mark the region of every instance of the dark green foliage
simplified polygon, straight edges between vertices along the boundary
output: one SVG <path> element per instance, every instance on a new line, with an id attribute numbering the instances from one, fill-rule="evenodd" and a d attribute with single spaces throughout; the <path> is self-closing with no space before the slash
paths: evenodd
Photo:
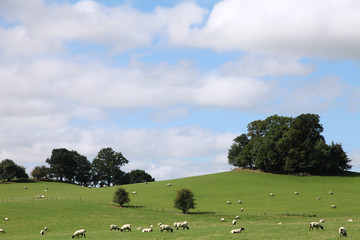
<path id="1" fill-rule="evenodd" d="M 129 193 L 123 188 L 118 188 L 115 192 L 113 198 L 113 202 L 119 204 L 122 208 L 123 204 L 128 203 L 130 202 L 129 195 Z"/>
<path id="2" fill-rule="evenodd" d="M 189 209 L 195 209 L 195 202 L 194 195 L 191 190 L 187 189 L 181 189 L 179 190 L 178 190 L 175 198 L 174 203 L 175 208 L 182 210 L 183 213 L 186 214 L 188 213 Z"/>
<path id="3" fill-rule="evenodd" d="M 337 173 L 352 168 L 349 164 L 350 160 L 347 157 L 340 144 L 335 144 L 327 145 L 324 138 L 321 134 L 323 131 L 323 126 L 319 123 L 320 117 L 315 114 L 302 114 L 295 118 L 285 117 L 275 115 L 262 120 L 253 121 L 248 126 L 248 135 L 243 134 L 234 139 L 234 143 L 229 150 L 228 155 L 229 164 L 239 167 L 247 168 L 251 168 L 255 167 L 267 172 L 284 173 L 305 173 L 320 174 Z"/>
<path id="4" fill-rule="evenodd" d="M 136 169 L 128 173 L 129 181 L 129 183 L 135 183 L 150 182 L 155 181 L 155 180 L 151 175 L 147 173 L 144 170 Z"/>
<path id="5" fill-rule="evenodd" d="M 16 178 L 20 180 L 24 180 L 29 178 L 29 177 L 25 171 L 25 168 L 14 163 L 15 162 L 9 159 L 6 159 L 1 162 L 0 163 L 0 179 L 3 179 L 9 181 L 14 178 Z"/>
<path id="6" fill-rule="evenodd" d="M 118 179 L 122 179 L 125 173 L 119 169 L 120 167 L 128 163 L 128 160 L 123 156 L 121 152 L 116 152 L 111 148 L 104 148 L 99 151 L 97 156 L 92 163 L 92 173 L 94 182 L 105 182 L 109 187 L 112 184 L 121 184 Z"/>
<path id="7" fill-rule="evenodd" d="M 50 170 L 50 168 L 48 168 L 44 165 L 40 166 L 36 166 L 31 173 L 31 176 L 36 179 L 39 180 L 44 180 L 48 178 L 49 178 Z"/>

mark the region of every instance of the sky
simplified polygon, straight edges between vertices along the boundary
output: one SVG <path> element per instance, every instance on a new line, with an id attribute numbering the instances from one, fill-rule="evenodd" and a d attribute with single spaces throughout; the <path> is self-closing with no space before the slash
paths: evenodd
<path id="1" fill-rule="evenodd" d="M 146 1 L 140 0 L 95 0 L 91 1 L 63 0 L 0 0 L 0 160 L 11 159 L 30 173 L 34 167 L 45 164 L 53 149 L 64 148 L 77 151 L 92 161 L 102 148 L 111 147 L 114 151 L 122 153 L 130 162 L 122 168 L 126 172 L 136 169 L 145 170 L 158 181 L 228 171 L 234 168 L 228 164 L 227 153 L 235 137 L 247 132 L 247 123 L 274 115 L 295 117 L 304 113 L 318 114 L 324 130 L 323 135 L 327 143 L 340 143 L 352 162 L 352 170 L 360 172 L 359 124 L 360 120 L 360 0 L 195 0 L 191 1 L 171 0 Z"/>

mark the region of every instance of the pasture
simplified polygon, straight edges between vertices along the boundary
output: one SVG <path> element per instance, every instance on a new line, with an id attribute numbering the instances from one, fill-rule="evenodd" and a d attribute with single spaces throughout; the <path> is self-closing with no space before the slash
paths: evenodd
<path id="1" fill-rule="evenodd" d="M 53 182 L 6 183 L 0 184 L 0 228 L 6 230 L 5 234 L 0 233 L 0 239 L 70 239 L 75 230 L 86 228 L 86 239 L 229 239 L 338 239 L 338 227 L 343 226 L 348 229 L 348 239 L 360 239 L 360 175 L 353 173 L 342 176 L 309 176 L 305 177 L 270 174 L 248 171 L 233 171 L 221 173 L 173 180 L 127 185 L 122 186 L 129 192 L 131 202 L 122 209 L 110 203 L 116 187 L 104 188 L 84 188 L 70 184 Z M 187 188 L 193 190 L 196 200 L 196 209 L 190 210 L 191 214 L 184 215 L 173 207 L 173 201 L 179 188 Z M 175 222 L 187 220 L 191 230 L 174 229 L 173 233 L 160 231 L 157 224 L 161 222 L 171 225 Z M 132 232 L 109 231 L 109 224 L 123 225 L 129 222 L 132 226 Z M 324 219 L 324 230 L 309 231 L 309 222 Z M 135 229 L 149 227 L 150 223 L 154 225 L 154 232 L 144 233 Z M 230 234 L 230 230 L 242 227 L 246 229 L 240 234 Z M 231 223 L 236 215 L 241 215 L 234 227 Z M 46 226 L 50 229 L 42 236 L 38 233 Z M 43 195 L 46 197 L 38 200 L 37 195 Z M 224 222 L 219 221 L 223 216 L 227 220 Z M 269 196 L 270 192 L 275 193 L 274 197 Z M 338 208 L 330 208 L 333 203 Z M 347 221 L 354 217 L 353 223 Z M 243 204 L 236 204 L 239 199 Z M 233 204 L 225 204 L 229 200 Z M 131 195 L 135 190 L 137 195 Z M 5 216 L 11 220 L 5 221 Z M 171 183 L 170 188 L 166 183 Z M 300 195 L 295 195 L 295 190 Z"/>

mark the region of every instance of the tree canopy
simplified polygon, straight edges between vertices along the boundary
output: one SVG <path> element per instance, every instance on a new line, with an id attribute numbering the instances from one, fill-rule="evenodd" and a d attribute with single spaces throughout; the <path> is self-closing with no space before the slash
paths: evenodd
<path id="1" fill-rule="evenodd" d="M 228 163 L 231 165 L 244 168 L 257 168 L 266 172 L 283 173 L 304 173 L 319 174 L 338 173 L 351 168 L 350 161 L 342 148 L 341 144 L 335 144 L 327 145 L 324 138 L 321 134 L 323 131 L 319 115 L 313 114 L 303 114 L 294 118 L 275 115 L 269 117 L 264 120 L 256 120 L 247 125 L 248 133 L 236 137 L 228 152 Z"/>
<path id="2" fill-rule="evenodd" d="M 194 195 L 192 191 L 188 189 L 179 189 L 174 200 L 174 204 L 175 208 L 182 210 L 183 213 L 186 214 L 188 213 L 189 209 L 195 209 L 195 202 Z"/>
<path id="3" fill-rule="evenodd" d="M 130 202 L 129 195 L 129 193 L 123 188 L 118 188 L 115 192 L 113 198 L 113 202 L 119 204 L 122 208 L 123 204 Z"/>
<path id="4" fill-rule="evenodd" d="M 129 179 L 129 183 L 139 183 L 155 181 L 155 180 L 151 175 L 147 173 L 144 170 L 137 169 L 130 171 L 128 174 Z"/>
<path id="5" fill-rule="evenodd" d="M 0 162 L 0 179 L 3 179 L 9 181 L 14 178 L 16 178 L 20 180 L 24 180 L 29 178 L 28 174 L 26 172 L 24 167 L 17 165 L 14 161 L 9 159 L 6 159 Z"/>

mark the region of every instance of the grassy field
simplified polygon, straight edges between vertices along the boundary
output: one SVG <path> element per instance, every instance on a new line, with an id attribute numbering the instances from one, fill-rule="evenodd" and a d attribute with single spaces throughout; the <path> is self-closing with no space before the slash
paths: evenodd
<path id="1" fill-rule="evenodd" d="M 344 176 L 314 176 L 304 177 L 280 175 L 246 171 L 233 171 L 221 173 L 166 181 L 152 182 L 148 184 L 135 184 L 122 186 L 129 192 L 137 191 L 137 195 L 130 195 L 131 202 L 128 206 L 120 208 L 110 203 L 116 187 L 106 188 L 84 188 L 75 185 L 53 182 L 9 183 L 0 184 L 0 228 L 4 228 L 7 234 L 0 234 L 0 239 L 70 239 L 75 230 L 83 228 L 87 230 L 87 239 L 230 239 L 338 239 L 338 227 L 343 226 L 349 230 L 348 239 L 360 239 L 360 187 L 360 174 L 351 174 Z M 197 205 L 191 214 L 185 215 L 174 209 L 173 202 L 176 192 L 179 188 L 188 188 L 194 192 Z M 176 230 L 172 233 L 161 233 L 157 225 L 160 222 L 172 225 L 173 221 L 189 221 L 190 230 Z M 109 224 L 122 225 L 128 223 L 132 224 L 132 232 L 109 231 Z M 309 231 L 309 222 L 321 219 L 325 219 L 324 230 Z M 154 225 L 154 232 L 145 234 L 135 229 L 138 227 L 149 227 L 150 223 Z M 237 235 L 230 234 L 230 229 L 244 227 L 245 231 Z M 38 234 L 45 225 L 50 229 L 43 237 Z M 240 215 L 236 226 L 232 226 L 231 222 L 236 215 Z M 45 195 L 44 199 L 38 199 L 37 195 Z M 355 218 L 355 222 L 347 222 L 351 218 Z M 332 204 L 337 205 L 336 209 L 330 208 Z M 3 217 L 8 217 L 10 221 L 4 221 Z M 225 216 L 225 223 L 219 220 Z M 270 197 L 270 192 L 274 193 L 275 197 Z M 237 200 L 241 200 L 243 204 L 237 204 Z M 233 204 L 225 204 L 229 200 Z M 168 188 L 167 183 L 173 185 Z M 330 196 L 329 191 L 335 193 Z M 295 190 L 300 195 L 295 195 Z"/>

